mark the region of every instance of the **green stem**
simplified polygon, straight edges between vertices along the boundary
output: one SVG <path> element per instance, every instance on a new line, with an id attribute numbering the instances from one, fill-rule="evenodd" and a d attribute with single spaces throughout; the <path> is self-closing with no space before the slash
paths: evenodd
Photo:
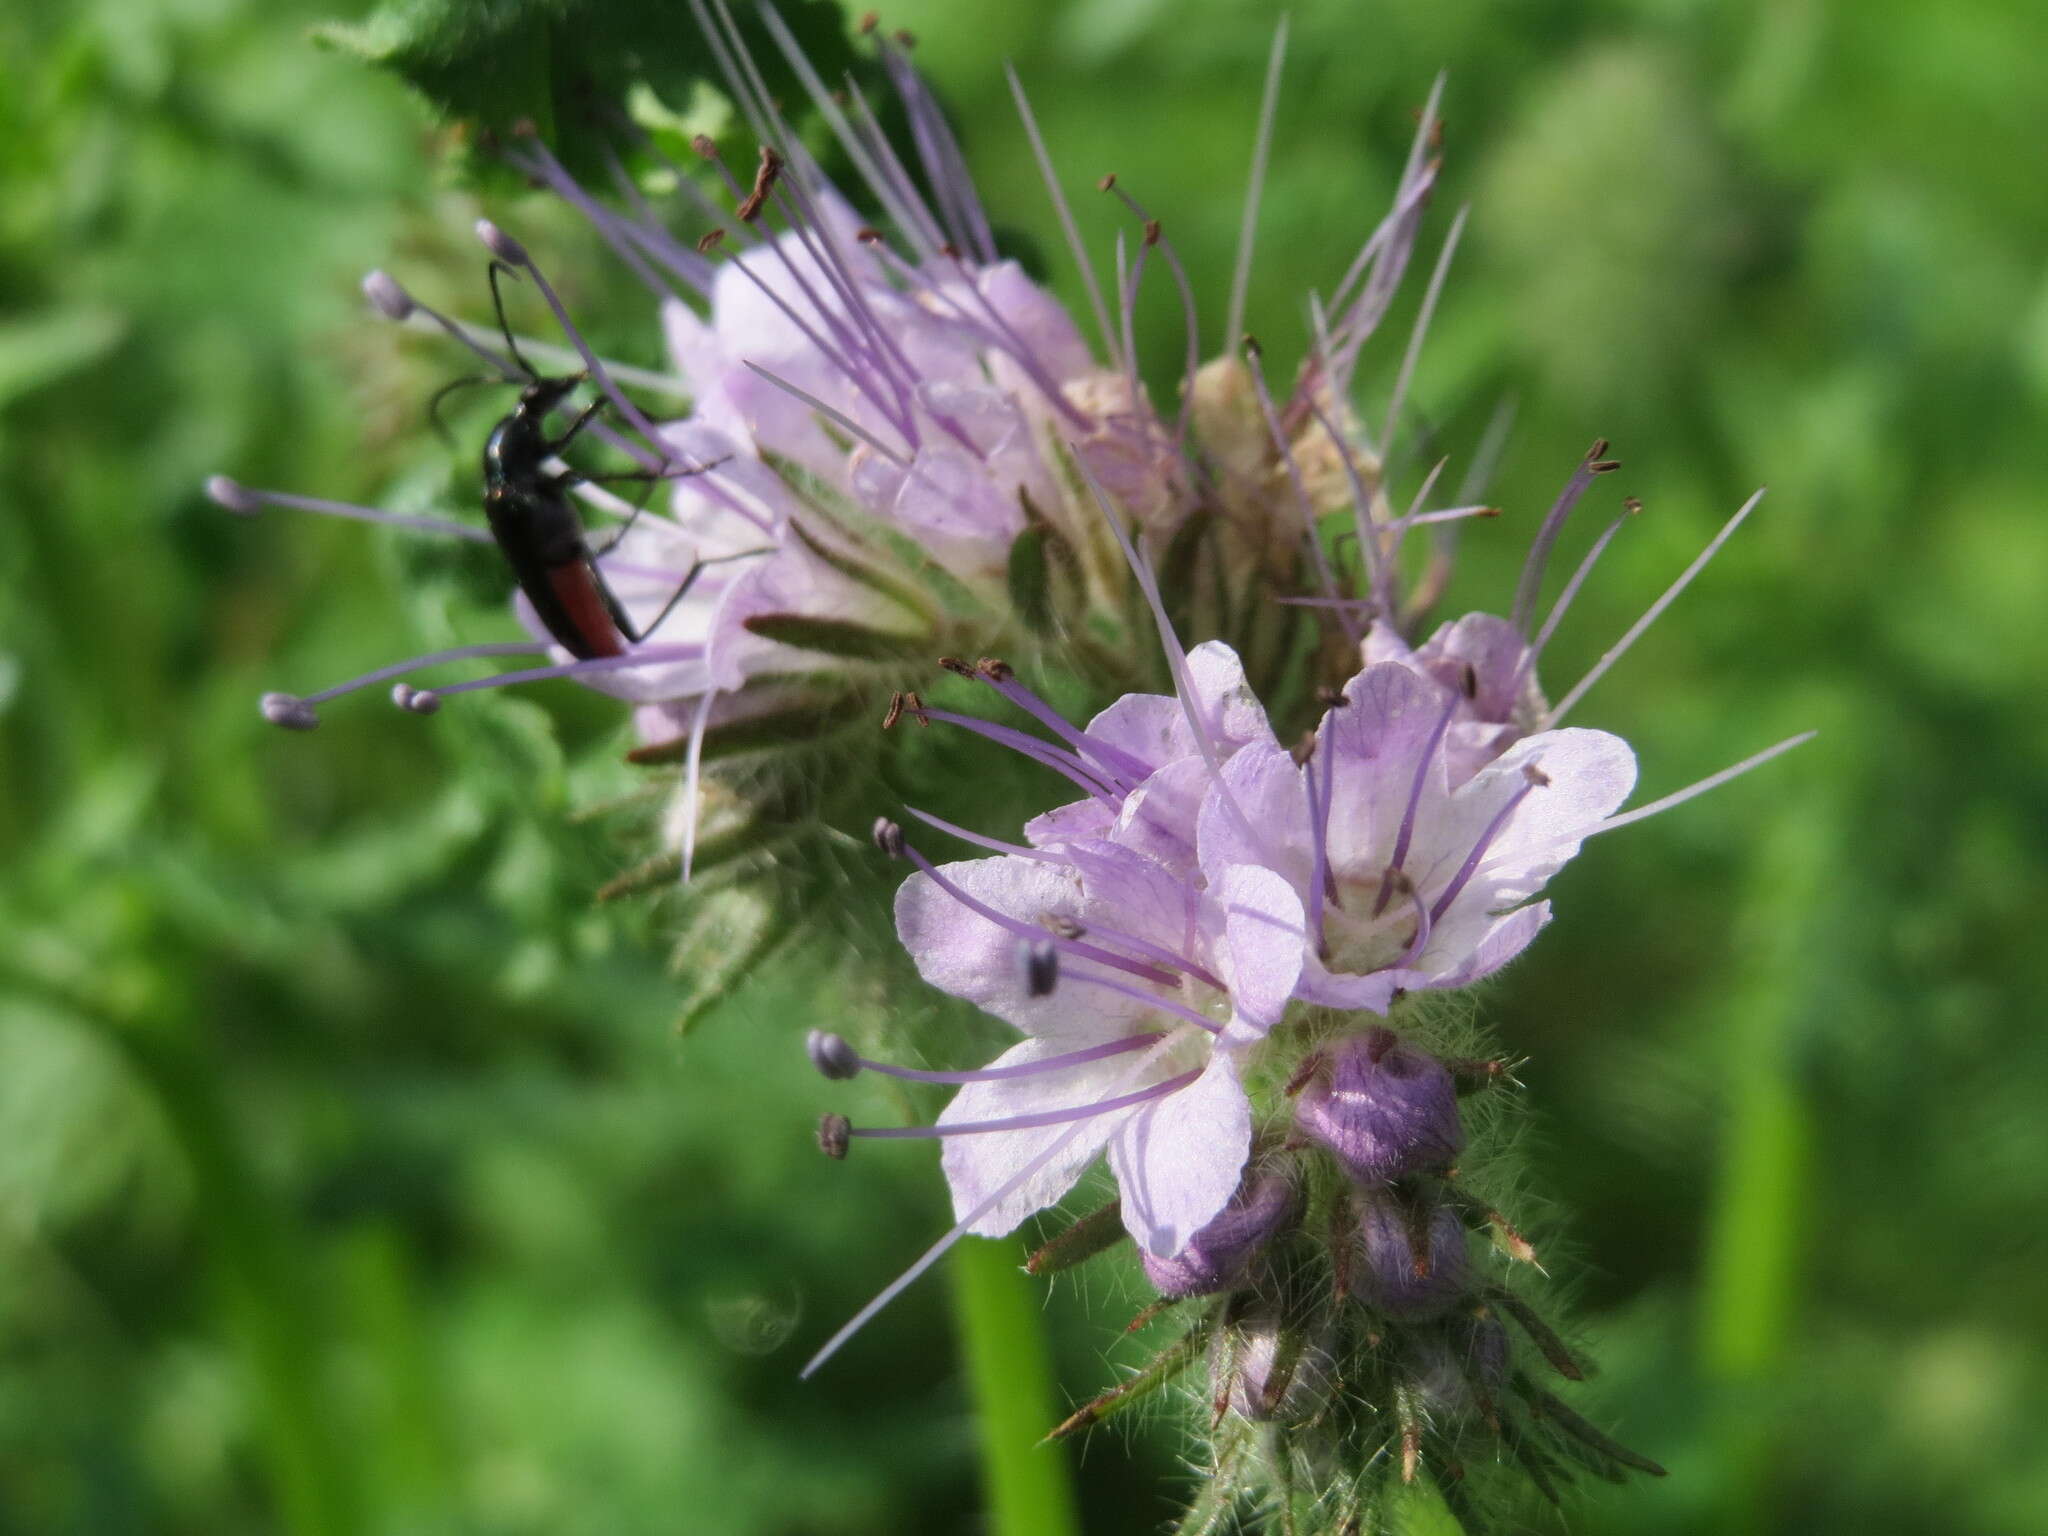
<path id="1" fill-rule="evenodd" d="M 952 1261 L 955 1310 L 981 1443 L 989 1536 L 1078 1536 L 1080 1525 L 1066 1448 L 1040 1442 L 1060 1417 L 1043 1325 L 1039 1286 L 1021 1271 L 1011 1244 L 970 1239 L 961 1242 Z"/>

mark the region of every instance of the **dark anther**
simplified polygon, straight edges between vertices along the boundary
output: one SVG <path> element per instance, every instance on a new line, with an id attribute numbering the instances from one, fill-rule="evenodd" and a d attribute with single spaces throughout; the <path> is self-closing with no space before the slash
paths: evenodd
<path id="1" fill-rule="evenodd" d="M 917 45 L 917 36 L 908 29 L 900 29 L 894 33 L 894 39 L 898 45 L 907 50 L 913 50 Z"/>
<path id="2" fill-rule="evenodd" d="M 1242 338 L 1240 345 L 1244 353 L 1255 361 L 1263 356 L 1263 346 L 1253 334 L 1247 332 Z"/>
<path id="3" fill-rule="evenodd" d="M 783 168 L 783 158 L 772 146 L 762 145 L 760 149 L 760 161 L 752 188 L 736 209 L 736 216 L 743 222 L 751 223 L 756 220 L 774 188 Z"/>
<path id="4" fill-rule="evenodd" d="M 876 244 L 881 242 L 884 238 L 881 231 L 871 226 L 863 226 L 856 231 L 856 240 L 863 244 Z"/>
<path id="5" fill-rule="evenodd" d="M 1639 498 L 1632 496 L 1624 497 L 1623 504 L 1624 511 L 1631 515 L 1639 515 L 1643 509 L 1643 504 Z"/>
<path id="6" fill-rule="evenodd" d="M 1048 997 L 1056 989 L 1059 972 L 1058 951 L 1050 940 L 1031 941 L 1019 940 L 1019 958 L 1025 981 L 1027 995 L 1034 998 Z"/>
<path id="7" fill-rule="evenodd" d="M 827 1078 L 833 1080 L 850 1079 L 861 1071 L 861 1062 L 850 1043 L 841 1036 L 827 1031 L 811 1029 L 806 1037 L 806 1052 L 814 1068 Z"/>
<path id="8" fill-rule="evenodd" d="M 1535 763 L 1530 763 L 1523 766 L 1522 773 L 1526 782 L 1535 787 L 1548 787 L 1552 781 Z"/>
<path id="9" fill-rule="evenodd" d="M 693 137 L 691 141 L 692 148 L 701 158 L 715 163 L 720 160 L 720 153 L 715 142 L 709 135 L 700 134 Z"/>
<path id="10" fill-rule="evenodd" d="M 889 858 L 904 858 L 905 848 L 902 828 L 892 820 L 884 817 L 877 818 L 872 831 L 872 838 L 877 848 Z"/>
<path id="11" fill-rule="evenodd" d="M 1595 440 L 1585 455 L 1585 462 L 1590 464 L 1605 457 L 1608 451 L 1610 444 L 1608 439 L 1602 438 Z"/>
<path id="12" fill-rule="evenodd" d="M 892 693 L 881 727 L 885 731 L 892 729 L 898 722 L 902 715 L 905 705 L 905 695 L 900 691 Z"/>
<path id="13" fill-rule="evenodd" d="M 967 663 L 957 658 L 949 656 L 941 656 L 938 660 L 938 665 L 945 670 L 959 676 L 972 678 L 976 676 L 975 669 Z"/>
<path id="14" fill-rule="evenodd" d="M 713 227 L 697 240 L 695 247 L 699 254 L 709 255 L 725 238 L 727 231 L 722 227 Z"/>
<path id="15" fill-rule="evenodd" d="M 1145 222 L 1144 229 L 1144 243 L 1148 246 L 1156 245 L 1159 241 L 1161 236 L 1161 227 L 1159 221 L 1155 219 L 1150 219 Z"/>
<path id="16" fill-rule="evenodd" d="M 1298 768 L 1310 762 L 1315 753 L 1317 742 L 1316 732 L 1312 729 L 1305 732 L 1301 738 L 1290 751 L 1290 757 Z"/>
<path id="17" fill-rule="evenodd" d="M 1469 699 L 1476 698 L 1479 688 L 1478 674 L 1474 665 L 1467 661 L 1463 666 L 1460 677 L 1460 688 L 1465 697 Z"/>
<path id="18" fill-rule="evenodd" d="M 948 259 L 957 262 L 962 258 L 958 247 L 949 241 L 940 246 L 940 253 Z"/>
<path id="19" fill-rule="evenodd" d="M 1593 475 L 1605 475 L 1619 470 L 1622 466 L 1621 461 L 1610 459 L 1604 459 L 1591 462 L 1587 465 L 1588 472 Z"/>
<path id="20" fill-rule="evenodd" d="M 1347 707 L 1350 702 L 1340 688 L 1329 684 L 1319 684 L 1315 694 L 1317 703 L 1326 710 Z"/>
<path id="21" fill-rule="evenodd" d="M 865 36 L 872 34 L 878 27 L 880 18 L 878 12 L 871 10 L 862 13 L 857 23 L 857 29 L 860 35 Z"/>
<path id="22" fill-rule="evenodd" d="M 1111 191 L 1116 185 L 1116 174 L 1112 172 L 1103 176 L 1098 183 L 1098 190 L 1105 193 Z"/>
<path id="23" fill-rule="evenodd" d="M 847 1117 L 836 1113 L 828 1113 L 821 1116 L 817 1128 L 817 1143 L 822 1153 L 835 1160 L 842 1160 L 846 1157 L 850 1143 L 851 1127 Z"/>
<path id="24" fill-rule="evenodd" d="M 1014 669 L 1003 659 L 992 657 L 983 657 L 977 661 L 975 669 L 980 676 L 993 683 L 1006 683 L 1014 677 Z"/>
<path id="25" fill-rule="evenodd" d="M 925 707 L 919 693 L 914 690 L 906 690 L 902 695 L 905 707 L 920 728 L 929 728 L 929 721 L 924 712 Z"/>

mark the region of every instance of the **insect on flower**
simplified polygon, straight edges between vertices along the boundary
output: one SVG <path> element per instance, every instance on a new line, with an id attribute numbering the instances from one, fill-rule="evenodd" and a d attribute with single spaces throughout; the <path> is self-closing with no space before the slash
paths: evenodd
<path id="1" fill-rule="evenodd" d="M 594 546 L 569 495 L 577 487 L 629 482 L 649 487 L 708 474 L 726 461 L 677 451 L 619 389 L 572 329 L 568 330 L 586 365 L 573 373 L 544 375 L 527 359 L 507 319 L 499 278 L 529 270 L 559 315 L 558 303 L 521 244 L 486 219 L 476 229 L 491 256 L 488 278 L 504 355 L 479 344 L 468 331 L 423 308 L 384 272 L 372 272 L 363 289 L 373 307 L 395 321 L 421 311 L 471 348 L 494 371 L 458 378 L 435 394 L 429 410 L 438 430 L 440 402 L 457 389 L 485 382 L 521 386 L 518 401 L 493 427 L 481 452 L 482 500 L 489 532 L 454 523 L 247 488 L 221 475 L 208 481 L 209 496 L 230 511 L 248 515 L 275 504 L 495 543 L 513 575 L 530 627 L 543 632 L 572 659 L 566 667 L 518 672 L 434 691 L 396 682 L 391 696 L 400 707 L 422 715 L 438 710 L 441 694 L 565 672 L 636 667 L 689 658 L 698 648 L 648 645 L 708 568 L 767 551 L 748 548 L 706 558 L 692 550 L 673 573 L 636 565 L 630 570 L 643 586 L 651 579 L 660 590 L 623 599 L 599 561 L 617 549 L 645 511 L 645 498 L 623 511 L 623 523 Z M 466 647 L 375 671 L 309 696 L 266 693 L 262 713 L 275 724 L 302 731 L 317 726 L 319 702 L 436 662 L 494 655 L 531 654 L 544 646 L 517 642 Z M 567 465 L 560 456 L 586 432 L 606 438 L 640 465 L 631 471 L 588 472 Z M 548 421 L 585 384 L 595 384 L 596 394 L 555 434 Z M 599 420 L 609 408 L 658 449 L 652 452 Z"/>

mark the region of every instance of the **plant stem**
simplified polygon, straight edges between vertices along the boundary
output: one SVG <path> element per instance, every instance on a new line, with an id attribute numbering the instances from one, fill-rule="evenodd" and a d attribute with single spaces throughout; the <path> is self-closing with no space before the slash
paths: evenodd
<path id="1" fill-rule="evenodd" d="M 1067 1449 L 1040 1441 L 1062 1415 L 1055 1393 L 1037 1285 L 1023 1273 L 1011 1244 L 969 1238 L 959 1244 L 952 1262 L 955 1313 L 978 1427 L 986 1491 L 987 1530 L 991 1536 L 1078 1536 L 1080 1526 Z"/>

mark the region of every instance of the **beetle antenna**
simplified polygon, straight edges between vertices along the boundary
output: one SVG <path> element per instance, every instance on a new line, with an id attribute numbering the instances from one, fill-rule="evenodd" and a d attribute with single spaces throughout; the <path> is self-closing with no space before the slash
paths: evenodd
<path id="1" fill-rule="evenodd" d="M 493 259 L 489 264 L 489 278 L 497 319 L 511 356 L 529 381 L 538 382 L 541 376 L 524 357 L 509 326 L 503 302 L 499 279 L 500 272 L 516 278 L 517 273 L 503 261 Z"/>
<path id="2" fill-rule="evenodd" d="M 434 431 L 450 447 L 455 447 L 455 440 L 441 414 L 441 407 L 447 397 L 464 388 L 482 384 L 513 382 L 495 374 L 474 374 L 452 380 L 437 390 L 429 401 L 427 414 Z"/>

